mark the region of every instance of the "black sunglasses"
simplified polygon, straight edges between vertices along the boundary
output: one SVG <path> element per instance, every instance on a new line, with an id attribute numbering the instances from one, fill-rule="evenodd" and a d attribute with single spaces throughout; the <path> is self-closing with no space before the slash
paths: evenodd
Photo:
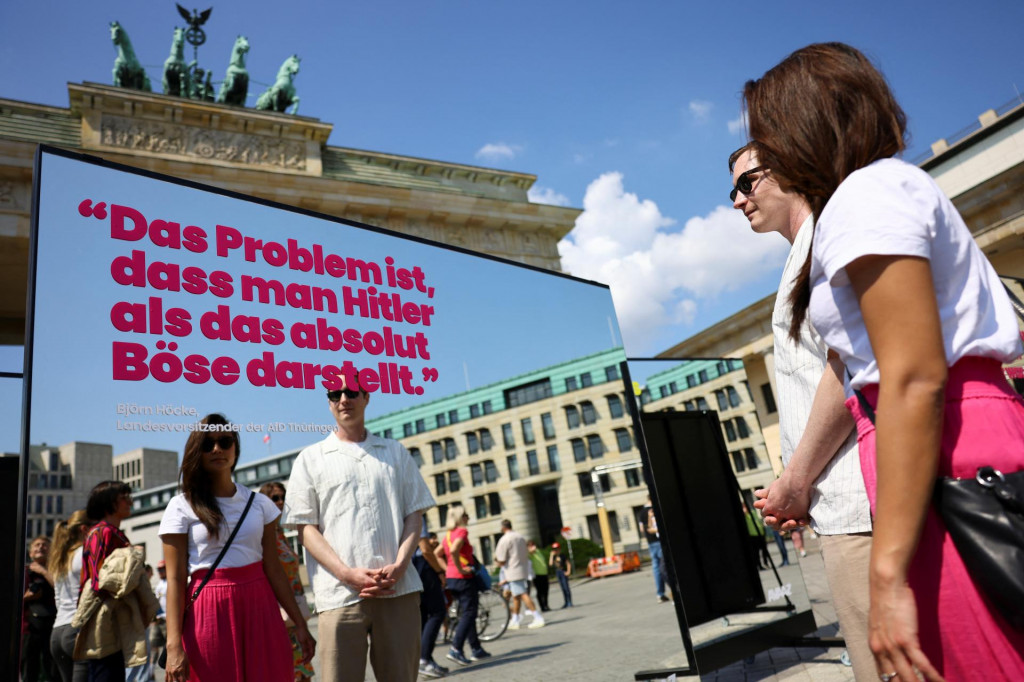
<path id="1" fill-rule="evenodd" d="M 340 401 L 342 395 L 350 399 L 355 399 L 359 397 L 360 391 L 345 388 L 345 389 L 328 391 L 327 395 L 330 402 L 336 402 Z"/>
<path id="2" fill-rule="evenodd" d="M 286 497 L 282 494 L 274 494 L 270 496 L 271 500 L 276 503 L 279 502 L 283 502 L 285 498 Z"/>
<path id="3" fill-rule="evenodd" d="M 736 184 L 731 191 L 729 196 L 730 200 L 734 202 L 738 193 L 742 193 L 744 196 L 748 196 L 753 190 L 753 181 L 749 175 L 763 171 L 764 170 L 761 165 L 743 172 L 738 178 Z"/>
<path id="4" fill-rule="evenodd" d="M 213 438 L 205 438 L 201 447 L 203 453 L 211 452 L 214 448 L 214 444 L 219 445 L 221 450 L 227 450 L 235 445 L 235 439 L 231 436 L 226 435 Z"/>

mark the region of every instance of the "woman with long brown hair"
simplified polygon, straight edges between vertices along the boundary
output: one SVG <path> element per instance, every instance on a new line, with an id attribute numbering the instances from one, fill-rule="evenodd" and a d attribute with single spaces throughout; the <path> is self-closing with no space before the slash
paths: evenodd
<path id="1" fill-rule="evenodd" d="M 82 548 L 85 537 L 92 524 L 84 509 L 73 512 L 69 519 L 59 522 L 54 531 L 53 542 L 49 556 L 48 569 L 54 581 L 57 607 L 57 614 L 51 635 L 50 646 L 55 666 L 63 682 L 86 682 L 88 675 L 88 664 L 84 661 L 73 661 L 73 654 L 77 629 L 70 624 L 76 610 L 79 596 L 82 568 Z"/>
<path id="2" fill-rule="evenodd" d="M 180 474 L 181 493 L 170 500 L 160 524 L 167 575 L 167 642 L 166 679 L 170 682 L 290 682 L 292 678 L 291 647 L 278 606 L 279 602 L 294 622 L 305 660 L 313 658 L 314 642 L 302 617 L 277 555 L 276 524 L 280 511 L 269 498 L 236 484 L 231 478 L 241 452 L 237 429 L 220 414 L 205 416 L 186 442 Z M 204 587 L 194 596 L 237 526 L 238 531 Z M 185 589 L 188 576 L 192 583 Z"/>
<path id="3" fill-rule="evenodd" d="M 860 391 L 876 418 L 852 396 L 846 401 L 857 422 L 862 470 L 875 518 L 870 570 L 869 639 L 881 680 L 915 680 L 918 671 L 930 680 L 1024 680 L 1024 634 L 1012 628 L 974 584 L 931 501 L 937 476 L 974 477 L 979 466 L 989 465 L 1007 474 L 1024 469 L 1024 402 L 1008 387 L 1000 366 L 1021 354 L 1017 322 L 1002 285 L 951 202 L 923 170 L 893 157 L 905 148 L 906 118 L 881 73 L 858 50 L 838 42 L 804 47 L 743 88 L 752 146 L 764 170 L 786 191 L 797 192 L 809 202 L 815 219 L 812 251 L 793 292 L 793 335 L 807 314 L 827 344 L 845 362 L 852 388 Z"/>

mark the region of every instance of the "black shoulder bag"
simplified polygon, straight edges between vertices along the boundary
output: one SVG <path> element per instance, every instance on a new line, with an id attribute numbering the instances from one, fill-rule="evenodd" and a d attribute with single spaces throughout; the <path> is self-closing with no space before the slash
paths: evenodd
<path id="1" fill-rule="evenodd" d="M 978 467 L 976 478 L 938 477 L 934 491 L 933 500 L 967 570 L 981 591 L 1015 628 L 1024 630 L 1024 470 L 1006 475 L 990 466 Z M 876 413 L 861 392 L 854 389 L 861 407 L 874 425 Z"/>
<path id="2" fill-rule="evenodd" d="M 194 591 L 185 607 L 183 614 L 189 609 L 196 600 L 203 588 L 213 575 L 232 543 L 237 533 L 245 519 L 252 505 L 255 496 L 255 492 L 250 492 L 250 495 L 243 511 L 236 525 L 225 544 L 206 574 L 200 584 Z M 165 668 L 167 655 L 166 645 L 157 662 L 160 668 Z"/>

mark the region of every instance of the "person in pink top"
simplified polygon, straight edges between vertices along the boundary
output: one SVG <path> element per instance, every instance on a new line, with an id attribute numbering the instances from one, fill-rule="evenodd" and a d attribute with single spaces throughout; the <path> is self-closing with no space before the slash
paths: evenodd
<path id="1" fill-rule="evenodd" d="M 462 665 L 487 658 L 491 655 L 483 649 L 479 639 L 476 627 L 476 619 L 479 601 L 479 583 L 475 576 L 476 569 L 472 547 L 469 541 L 467 528 L 469 516 L 461 505 L 454 505 L 449 511 L 451 524 L 436 552 L 438 559 L 446 562 L 446 588 L 459 600 L 460 616 L 452 641 L 452 645 L 446 657 Z M 470 657 L 466 657 L 463 650 L 467 637 L 470 643 L 471 651 Z"/>

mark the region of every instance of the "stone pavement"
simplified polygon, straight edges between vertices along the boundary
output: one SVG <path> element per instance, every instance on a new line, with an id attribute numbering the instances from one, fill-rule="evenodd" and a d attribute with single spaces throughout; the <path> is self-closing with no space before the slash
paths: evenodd
<path id="1" fill-rule="evenodd" d="M 646 566 L 643 571 L 596 580 L 573 581 L 574 609 L 557 609 L 563 600 L 556 584 L 552 588 L 550 602 L 555 609 L 547 614 L 547 627 L 506 632 L 499 640 L 484 644 L 494 658 L 464 668 L 445 659 L 446 645 L 437 645 L 435 661 L 452 669 L 448 678 L 462 682 L 503 682 L 507 680 L 556 680 L 560 682 L 629 682 L 639 670 L 659 670 L 685 667 L 686 660 L 673 605 L 656 602 L 650 570 Z M 793 682 L 846 682 L 854 680 L 852 669 L 841 662 L 842 649 L 806 648 L 777 648 L 759 653 L 751 662 L 740 662 L 700 675 L 700 680 L 711 682 L 750 682 L 766 680 Z M 815 540 L 807 539 L 808 556 L 799 560 L 820 637 L 836 635 L 836 621 L 827 588 L 822 561 Z M 716 635 L 741 626 L 718 621 L 700 626 L 705 634 L 710 627 Z M 366 681 L 376 680 L 367 664 Z M 309 624 L 316 637 L 316 617 Z M 157 679 L 163 679 L 162 671 L 157 671 Z M 796 556 L 790 545 L 790 557 Z"/>

